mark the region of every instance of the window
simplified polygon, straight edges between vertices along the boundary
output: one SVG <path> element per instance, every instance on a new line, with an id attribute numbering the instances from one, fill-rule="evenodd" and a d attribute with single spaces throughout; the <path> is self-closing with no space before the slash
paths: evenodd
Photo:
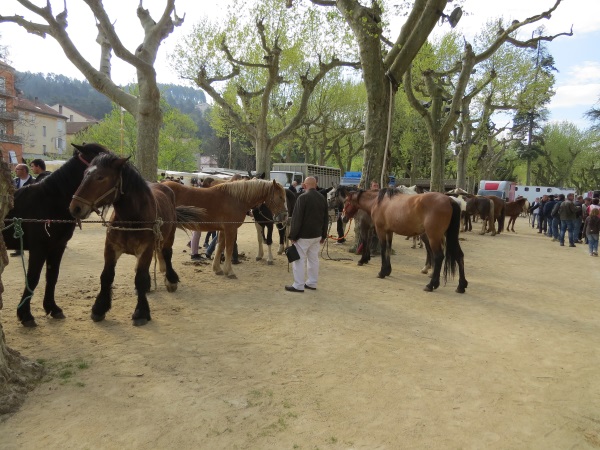
<path id="1" fill-rule="evenodd" d="M 0 123 L 0 135 L 5 135 L 6 133 L 6 124 L 5 124 L 1 122 Z"/>
<path id="2" fill-rule="evenodd" d="M 6 112 L 6 99 L 2 98 L 0 98 L 0 112 Z M 0 89 L 1 91 L 1 87 Z"/>
<path id="3" fill-rule="evenodd" d="M 73 115 L 70 115 L 69 121 L 72 122 L 73 122 Z"/>
<path id="4" fill-rule="evenodd" d="M 46 126 L 44 126 L 42 127 L 43 137 L 46 137 L 47 133 L 46 130 Z"/>
<path id="5" fill-rule="evenodd" d="M 524 191 L 528 192 L 526 191 L 529 191 L 529 187 L 525 187 L 524 190 Z"/>
<path id="6" fill-rule="evenodd" d="M 541 190 L 539 187 L 535 189 L 537 191 L 535 192 L 540 192 Z"/>

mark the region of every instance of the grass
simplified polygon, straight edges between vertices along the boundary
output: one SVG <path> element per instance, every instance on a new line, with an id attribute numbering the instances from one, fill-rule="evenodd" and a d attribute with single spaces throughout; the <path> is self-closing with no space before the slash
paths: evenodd
<path id="1" fill-rule="evenodd" d="M 45 359 L 38 359 L 37 363 L 41 365 L 47 369 L 47 374 L 45 380 L 43 381 L 48 382 L 54 379 L 58 379 L 61 384 L 66 384 L 74 381 L 75 386 L 79 387 L 83 387 L 86 385 L 82 381 L 74 379 L 80 372 L 89 368 L 91 363 L 80 358 L 74 360 L 53 362 Z"/>

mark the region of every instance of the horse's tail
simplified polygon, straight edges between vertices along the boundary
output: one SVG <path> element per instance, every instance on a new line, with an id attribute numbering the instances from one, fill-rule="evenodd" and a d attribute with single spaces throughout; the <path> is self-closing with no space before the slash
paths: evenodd
<path id="1" fill-rule="evenodd" d="M 206 209 L 190 206 L 176 206 L 176 213 L 177 227 L 184 230 L 191 230 L 200 231 L 200 224 L 207 221 L 208 217 L 206 213 Z"/>
<path id="2" fill-rule="evenodd" d="M 452 215 L 450 223 L 446 231 L 446 249 L 444 269 L 444 281 L 447 280 L 448 271 L 454 277 L 457 265 L 464 255 L 459 243 L 459 238 L 461 219 L 461 210 L 460 205 L 453 201 L 451 201 L 452 209 Z"/>
<path id="3" fill-rule="evenodd" d="M 506 215 L 505 204 L 504 202 L 501 208 L 500 214 L 498 218 L 498 228 L 497 232 L 499 233 L 503 231 L 504 229 L 505 217 Z"/>

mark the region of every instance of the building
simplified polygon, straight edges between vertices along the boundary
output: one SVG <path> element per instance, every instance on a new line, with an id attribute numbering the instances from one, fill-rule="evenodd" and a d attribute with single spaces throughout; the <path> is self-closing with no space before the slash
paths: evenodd
<path id="1" fill-rule="evenodd" d="M 15 70 L 10 66 L 0 61 L 0 147 L 4 161 L 13 166 L 22 161 L 23 153 L 22 139 L 16 132 L 16 124 L 19 118 L 19 115 L 15 108 L 16 94 L 14 83 L 15 79 Z"/>
<path id="2" fill-rule="evenodd" d="M 85 113 L 83 113 L 63 104 L 56 104 L 51 106 L 56 112 L 67 117 L 66 129 L 67 139 L 68 142 L 72 142 L 74 136 L 81 131 L 95 124 L 99 123 L 99 120 Z"/>
<path id="3" fill-rule="evenodd" d="M 22 139 L 23 147 L 23 158 L 29 160 L 37 158 L 46 159 L 56 159 L 56 156 L 66 154 L 67 122 L 67 117 L 59 113 L 47 105 L 38 101 L 37 96 L 33 101 L 20 97 L 16 97 L 15 109 L 19 113 L 19 118 L 16 124 L 15 134 L 19 135 Z"/>

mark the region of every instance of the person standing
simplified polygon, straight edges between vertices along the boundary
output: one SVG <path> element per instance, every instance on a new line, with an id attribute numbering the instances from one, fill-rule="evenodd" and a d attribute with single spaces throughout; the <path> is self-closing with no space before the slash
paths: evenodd
<path id="1" fill-rule="evenodd" d="M 302 186 L 305 192 L 298 197 L 292 217 L 291 228 L 289 235 L 290 240 L 298 251 L 300 258 L 292 263 L 294 281 L 293 285 L 285 285 L 285 291 L 303 293 L 305 288 L 312 290 L 317 288 L 319 265 L 319 245 L 324 243 L 327 236 L 328 220 L 328 207 L 325 197 L 317 191 L 317 180 L 309 175 L 304 181 Z M 305 274 L 307 277 L 305 282 Z"/>
<path id="2" fill-rule="evenodd" d="M 52 172 L 47 171 L 45 161 L 41 159 L 35 159 L 31 161 L 30 166 L 31 170 L 36 177 L 34 183 L 38 183 Z"/>
<path id="3" fill-rule="evenodd" d="M 540 205 L 540 199 L 536 198 L 534 202 L 530 205 L 529 211 L 531 215 L 532 221 L 531 219 L 532 228 L 536 228 L 537 223 L 539 227 L 539 220 L 538 220 Z"/>
<path id="4" fill-rule="evenodd" d="M 29 167 L 25 164 L 18 164 L 15 169 L 16 175 L 13 181 L 16 189 L 18 189 L 30 184 L 34 183 L 34 180 L 29 173 Z"/>
<path id="5" fill-rule="evenodd" d="M 565 200 L 563 194 L 559 194 L 559 201 L 562 197 L 559 207 L 559 215 L 561 224 L 560 235 L 560 245 L 564 247 L 565 234 L 568 229 L 569 235 L 569 247 L 576 247 L 575 242 L 578 242 L 578 235 L 576 235 L 575 224 L 577 217 L 577 207 L 574 203 L 574 194 L 570 193 Z"/>
<path id="6" fill-rule="evenodd" d="M 584 222 L 583 231 L 587 238 L 590 256 L 598 256 L 598 245 L 600 229 L 600 218 L 598 209 L 593 209 Z"/>
<path id="7" fill-rule="evenodd" d="M 540 201 L 540 203 L 538 209 L 538 234 L 546 234 L 547 228 L 547 222 L 546 218 L 544 214 L 545 206 L 549 199 L 547 195 L 543 195 Z"/>

